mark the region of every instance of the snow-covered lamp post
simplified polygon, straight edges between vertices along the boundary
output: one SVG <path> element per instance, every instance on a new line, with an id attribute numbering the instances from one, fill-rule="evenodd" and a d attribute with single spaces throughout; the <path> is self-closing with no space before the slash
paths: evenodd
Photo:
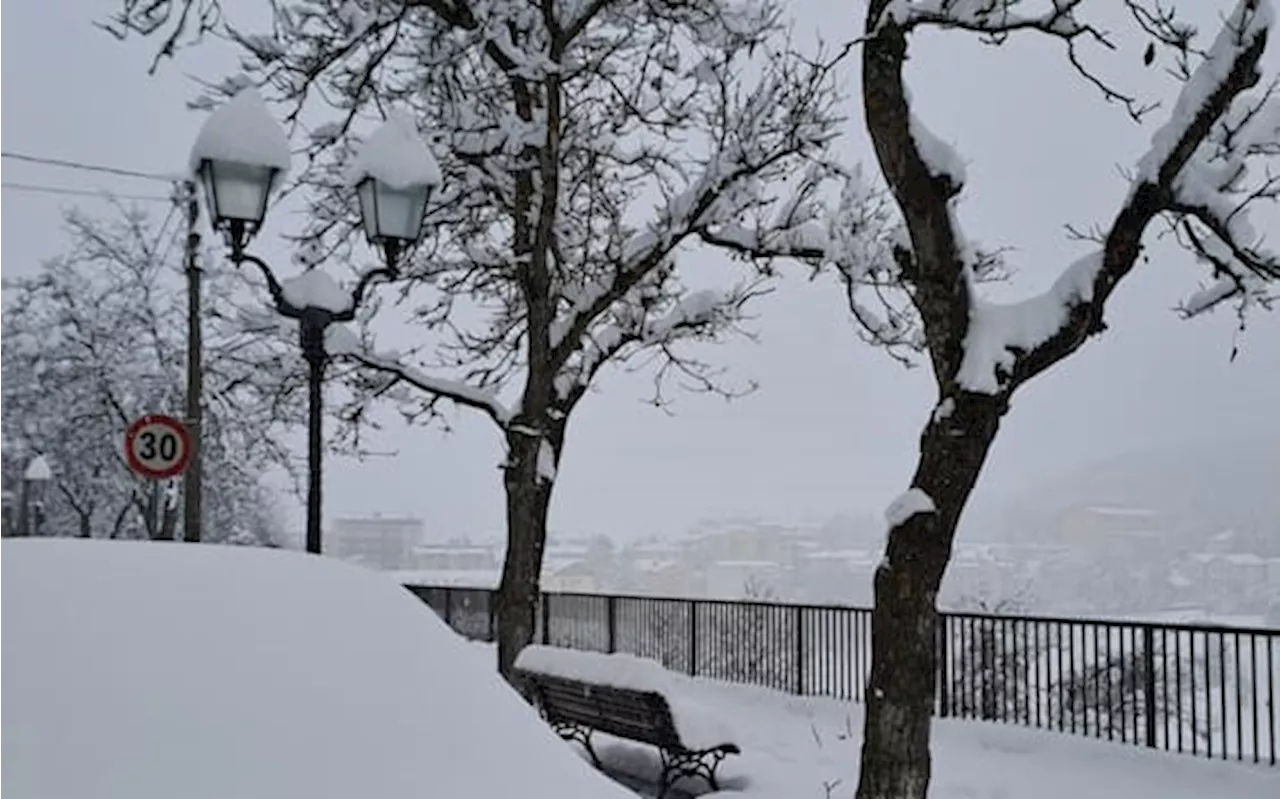
<path id="1" fill-rule="evenodd" d="M 52 472 L 48 462 L 42 455 L 38 455 L 29 462 L 23 476 L 19 526 L 20 530 L 19 535 L 26 536 L 38 536 L 44 517 L 44 495 L 46 487 L 52 479 Z"/>
<path id="2" fill-rule="evenodd" d="M 408 117 L 392 117 L 364 144 L 348 171 L 348 181 L 358 194 L 364 230 L 369 243 L 382 251 L 386 265 L 363 274 L 350 294 L 341 288 L 324 272 L 312 267 L 293 277 L 281 280 L 267 263 L 244 250 L 263 223 L 271 194 L 288 170 L 290 158 L 287 137 L 254 89 L 243 90 L 208 117 L 191 152 L 191 167 L 202 182 L 213 227 L 225 236 L 233 262 L 255 264 L 265 279 L 277 313 L 299 321 L 301 350 L 309 368 L 307 552 L 321 552 L 322 442 L 322 387 L 328 356 L 324 342 L 330 324 L 353 321 L 367 291 L 376 280 L 396 278 L 403 251 L 420 238 L 429 193 L 441 183 L 439 167 Z"/>

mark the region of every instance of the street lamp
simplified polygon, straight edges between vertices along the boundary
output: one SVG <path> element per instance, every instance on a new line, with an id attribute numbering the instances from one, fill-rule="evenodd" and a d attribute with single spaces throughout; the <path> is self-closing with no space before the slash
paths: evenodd
<path id="1" fill-rule="evenodd" d="M 44 517 L 44 495 L 47 484 L 52 480 L 52 473 L 49 463 L 42 455 L 37 455 L 29 463 L 24 473 L 23 478 L 20 514 L 20 536 L 38 536 Z"/>
<path id="2" fill-rule="evenodd" d="M 357 192 L 365 235 L 371 245 L 381 250 L 386 265 L 362 274 L 351 294 L 341 290 L 326 273 L 313 268 L 281 281 L 267 263 L 244 249 L 263 224 L 270 196 L 290 167 L 286 134 L 270 115 L 258 93 L 251 89 L 241 92 L 208 117 L 191 152 L 191 166 L 203 186 L 213 227 L 224 235 L 234 264 L 251 263 L 263 273 L 277 313 L 299 321 L 301 351 L 308 365 L 308 480 L 306 549 L 313 553 L 321 552 L 322 432 L 322 387 L 328 356 L 325 346 L 326 331 L 333 322 L 351 322 L 375 280 L 397 278 L 401 256 L 421 235 L 428 196 L 441 182 L 439 168 L 411 119 L 394 115 L 364 143 L 348 170 L 347 181 Z"/>

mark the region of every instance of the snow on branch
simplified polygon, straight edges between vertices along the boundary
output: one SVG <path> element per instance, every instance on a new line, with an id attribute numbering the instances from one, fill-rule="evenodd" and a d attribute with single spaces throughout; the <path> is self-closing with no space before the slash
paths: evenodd
<path id="1" fill-rule="evenodd" d="M 386 375 L 389 379 L 378 388 L 378 395 L 385 394 L 399 384 L 407 385 L 437 397 L 447 399 L 459 405 L 482 411 L 501 427 L 506 427 L 514 417 L 513 411 L 502 403 L 494 392 L 462 382 L 434 377 L 409 364 L 397 353 L 375 353 L 366 348 L 354 332 L 342 325 L 332 325 L 326 333 L 326 349 L 332 357 L 349 359 L 364 367 Z"/>
<path id="2" fill-rule="evenodd" d="M 1261 79 L 1259 65 L 1274 18 L 1269 0 L 1239 0 L 1209 50 L 1185 83 L 1167 122 L 1154 134 L 1149 151 L 1139 160 L 1132 188 L 1105 235 L 1096 237 L 1100 250 L 1072 264 L 1045 294 L 1009 306 L 974 301 L 957 381 L 966 390 L 991 394 L 1006 390 L 1055 364 L 1104 327 L 1102 318 L 1106 300 L 1141 255 L 1143 234 L 1156 217 L 1167 218 L 1183 235 L 1182 242 L 1213 269 L 1216 282 L 1187 302 L 1186 313 L 1199 313 L 1234 297 L 1244 302 L 1267 301 L 1265 282 L 1280 279 L 1280 258 L 1265 247 L 1248 214 L 1259 201 L 1275 201 L 1280 195 L 1280 184 L 1269 169 L 1252 178 L 1258 161 L 1276 156 L 1280 114 L 1274 98 L 1274 83 L 1255 95 L 1248 93 Z"/>
<path id="3" fill-rule="evenodd" d="M 1028 13 L 1023 10 L 1023 0 L 880 0 L 878 15 L 868 29 L 874 33 L 888 26 L 907 32 L 919 27 L 930 27 L 971 32 L 979 35 L 988 43 L 1001 44 L 1011 35 L 1025 32 L 1045 34 L 1065 43 L 1068 62 L 1077 73 L 1096 88 L 1108 102 L 1119 102 L 1136 121 L 1157 108 L 1158 104 L 1141 102 L 1136 96 L 1125 92 L 1091 65 L 1081 45 L 1089 44 L 1107 51 L 1117 51 L 1122 46 L 1112 33 L 1083 19 L 1084 0 L 1055 0 L 1045 9 Z M 1179 18 L 1176 6 L 1145 0 L 1120 0 L 1116 4 L 1148 41 L 1142 61 L 1150 67 L 1162 51 L 1172 59 L 1169 71 L 1184 78 L 1190 74 L 1193 57 L 1199 53 L 1193 45 L 1197 30 Z"/>
<path id="4" fill-rule="evenodd" d="M 583 345 L 558 376 L 555 386 L 561 401 L 571 405 L 605 364 L 615 360 L 625 361 L 629 353 L 660 352 L 668 364 L 660 373 L 674 369 L 695 380 L 707 391 L 717 391 L 704 364 L 676 354 L 672 348 L 678 342 L 692 340 L 713 341 L 739 326 L 745 319 L 745 308 L 754 299 L 768 292 L 762 280 L 727 288 L 686 292 L 673 284 L 669 269 L 637 287 L 604 319 L 588 334 Z"/>
<path id="5" fill-rule="evenodd" d="M 1102 33 L 1077 21 L 1073 12 L 1084 0 L 1054 0 L 1050 9 L 1038 14 L 1022 14 L 1017 9 L 1021 0 L 889 0 L 882 11 L 876 28 L 890 24 L 905 29 L 926 25 L 966 30 L 989 35 L 1006 34 L 1021 30 L 1038 30 L 1064 37 L 1072 37 L 1086 33 L 1101 39 Z"/>

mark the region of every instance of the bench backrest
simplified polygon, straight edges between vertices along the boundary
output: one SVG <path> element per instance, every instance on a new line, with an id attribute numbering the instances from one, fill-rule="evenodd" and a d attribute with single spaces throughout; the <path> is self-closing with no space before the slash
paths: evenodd
<path id="1" fill-rule="evenodd" d="M 667 700 L 660 694 L 606 686 L 592 685 L 573 680 L 537 673 L 523 672 L 548 722 L 577 724 L 626 739 L 649 744 L 673 751 L 684 751 L 685 747 L 678 737 Z"/>

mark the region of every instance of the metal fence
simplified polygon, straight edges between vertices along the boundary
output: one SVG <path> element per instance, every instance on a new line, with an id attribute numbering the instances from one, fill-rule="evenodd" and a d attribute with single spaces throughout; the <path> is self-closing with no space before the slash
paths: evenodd
<path id="1" fill-rule="evenodd" d="M 1280 630 L 1273 629 L 960 613 L 939 614 L 937 716 L 1013 723 L 1202 756 L 1276 765 L 1280 726 L 1276 707 Z M 592 594 L 543 593 L 535 638 L 546 644 L 602 652 L 627 652 L 660 661 L 668 668 L 696 676 L 764 686 L 797 694 L 863 701 L 870 670 L 870 611 L 864 608 Z M 492 641 L 494 626 L 492 592 L 488 589 L 406 586 L 463 636 Z"/>

